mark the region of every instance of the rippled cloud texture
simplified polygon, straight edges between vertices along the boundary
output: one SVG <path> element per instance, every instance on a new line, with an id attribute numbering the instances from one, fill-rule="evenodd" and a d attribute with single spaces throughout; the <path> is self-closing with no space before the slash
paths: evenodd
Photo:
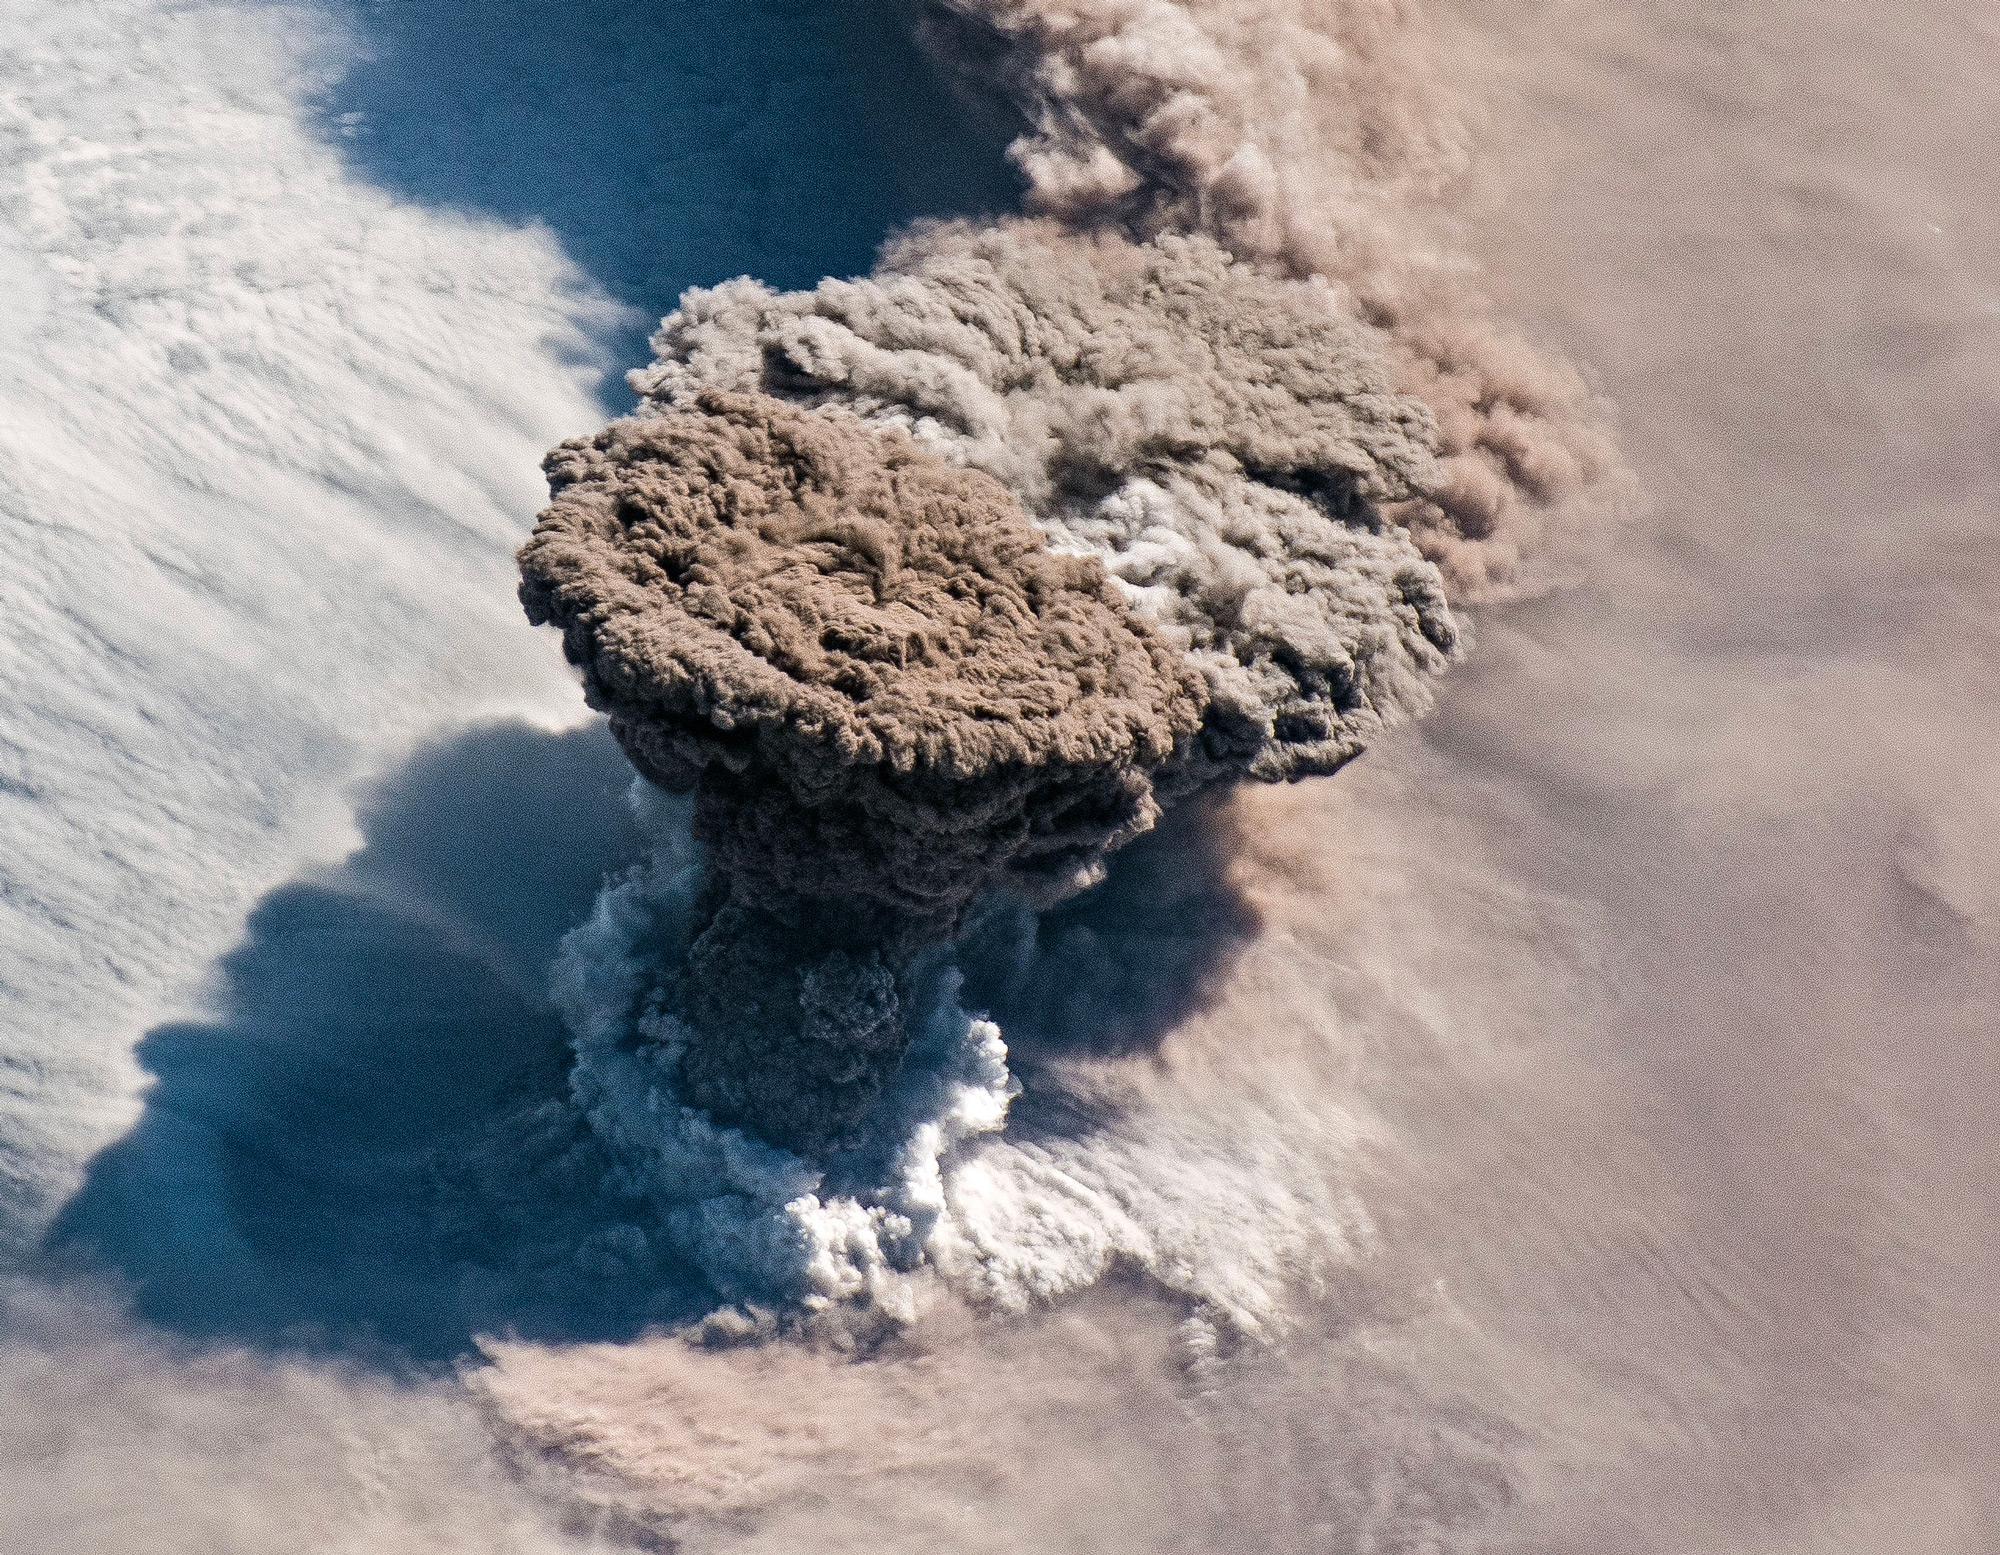
<path id="1" fill-rule="evenodd" d="M 662 7 L 685 47 L 609 30 L 629 8 L 523 5 L 519 29 L 575 59 L 545 99 L 497 94 L 455 9 L 17 4 L 6 8 L 0 512 L 8 526 L 1 1165 L 11 1267 L 0 1313 L 0 1545 L 39 1549 L 851 1549 L 1983 1551 L 1999 1536 L 1993 1021 L 2000 1008 L 1992 532 L 2000 238 L 1986 195 L 2000 39 L 1951 8 L 1528 6 L 949 3 L 920 9 L 916 33 L 988 116 L 1014 102 L 1024 217 L 930 229 L 863 280 L 868 252 L 803 253 L 811 186 L 871 188 L 880 221 L 998 208 L 1006 176 L 961 203 L 888 198 L 903 153 L 859 151 L 887 119 L 778 87 L 765 190 L 684 179 L 777 242 L 647 272 L 608 179 L 529 198 L 476 153 L 646 61 L 765 57 L 807 79 L 853 79 L 856 50 L 781 9 Z M 902 1301 L 897 1238 L 935 1232 L 956 1276 L 856 1350 L 781 1340 L 753 1235 L 810 1188 L 785 1156 L 661 1119 L 623 1022 L 699 910 L 686 802 L 623 788 L 602 728 L 572 732 L 577 689 L 511 598 L 543 449 L 603 422 L 598 371 L 694 283 L 643 390 L 671 407 L 690 363 L 807 416 L 833 405 L 1046 521 L 1121 465 L 1078 479 L 1060 395 L 1025 409 L 975 327 L 919 342 L 939 371 L 916 405 L 903 342 L 877 326 L 876 289 L 975 280 L 979 230 L 1031 243 L 1046 224 L 1130 252 L 1212 241 L 1368 332 L 1387 389 L 1428 408 L 1435 474 L 1400 522 L 1478 649 L 1438 685 L 1435 710 L 1332 778 L 1183 802 L 1062 906 L 985 914 L 908 1009 L 919 1062 L 888 1095 L 922 1148 L 843 1168 L 902 1197 L 824 1194 L 798 1288 Z M 1506 320 L 1597 372 L 1648 506 L 1578 588 L 1502 607 L 1593 523 L 1610 454 L 1579 380 Z M 1249 446 L 1260 421 L 1163 417 L 1198 448 Z M 916 140 L 971 168 L 1004 136 L 951 141 L 940 120 Z M 931 1168 L 957 1150 L 959 1203 L 940 1216 Z M 1196 496 L 1225 508 L 1244 492 L 1203 464 Z M 464 180 L 398 171 L 412 141 Z"/>

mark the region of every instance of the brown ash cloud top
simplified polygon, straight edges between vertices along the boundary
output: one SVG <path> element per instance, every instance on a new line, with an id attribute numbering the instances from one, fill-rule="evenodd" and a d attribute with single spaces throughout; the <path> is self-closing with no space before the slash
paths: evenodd
<path id="1" fill-rule="evenodd" d="M 664 740 L 640 762 L 656 780 L 680 789 L 710 760 L 740 771 L 751 754 L 782 768 L 873 765 L 966 781 L 1008 764 L 1159 762 L 1191 728 L 1195 691 L 1172 651 L 1131 615 L 1095 558 L 1054 554 L 1006 490 L 979 472 L 949 468 L 905 439 L 792 408 L 763 395 L 705 395 L 696 410 L 631 419 L 557 449 L 548 462 L 553 499 L 521 555 L 523 603 L 536 621 L 557 621 L 596 698 L 616 716 L 661 724 Z"/>
<path id="2" fill-rule="evenodd" d="M 950 467 L 898 433 L 873 431 L 848 415 L 800 409 L 764 395 L 709 392 L 690 405 L 626 420 L 555 450 L 548 463 L 553 498 L 520 556 L 523 601 L 532 619 L 562 627 L 566 651 L 638 768 L 669 789 L 699 787 L 698 825 L 738 901 L 847 901 L 879 931 L 919 919 L 947 929 L 974 893 L 1013 870 L 1029 896 L 1058 896 L 1083 879 L 1100 853 L 1152 822 L 1151 772 L 1188 741 L 1201 722 L 1201 683 L 1172 646 L 1130 611 L 1097 559 L 1053 553 L 1014 497 L 986 474 Z"/>

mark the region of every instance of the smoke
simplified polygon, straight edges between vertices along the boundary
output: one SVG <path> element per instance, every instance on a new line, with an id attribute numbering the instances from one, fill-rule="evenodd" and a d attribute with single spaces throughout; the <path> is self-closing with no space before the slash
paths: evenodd
<path id="1" fill-rule="evenodd" d="M 1146 776 L 1196 729 L 1194 681 L 1165 644 L 1128 615 L 1093 560 L 1054 554 L 994 481 L 947 467 L 914 447 L 761 397 L 712 394 L 682 413 L 626 421 L 587 444 L 566 445 L 549 464 L 554 500 L 521 557 L 528 614 L 563 624 L 566 649 L 639 770 L 669 791 L 700 787 L 698 826 L 716 864 L 747 900 L 851 898 L 862 914 L 853 931 L 870 941 L 952 926 L 978 884 L 1005 877 L 1029 895 L 1060 897 L 1084 879 L 1099 839 L 1133 834 L 1150 818 Z"/>
<path id="2" fill-rule="evenodd" d="M 651 1183 L 671 1238 L 738 1299 L 914 1311 L 907 1277 L 925 1270 L 1003 1307 L 1077 1288 L 1128 1256 L 1234 1329 L 1256 1328 L 1273 1297 L 1261 1273 L 1233 1292 L 1111 1211 L 1016 1213 L 1040 1195 L 994 1165 L 1013 1090 L 1000 1031 L 959 1000 L 961 977 L 990 993 L 1048 973 L 981 964 L 1023 938 L 1018 921 L 1100 881 L 1107 858 L 1196 791 L 1332 774 L 1381 732 L 1422 713 L 1465 640 L 1447 597 L 1526 586 L 1522 560 L 1550 513 L 1611 482 L 1613 463 L 1579 382 L 1524 347 L 1473 329 L 1478 301 L 1421 247 L 1411 192 L 1437 170 L 1414 130 L 1399 150 L 1269 85 L 1276 59 L 1236 31 L 1229 7 L 1144 5 L 1042 18 L 1030 8 L 947 8 L 925 25 L 930 47 L 999 81 L 1031 131 L 1013 147 L 1039 216 L 920 224 L 888 244 L 870 275 L 782 294 L 749 277 L 688 293 L 656 334 L 636 413 L 549 456 L 551 503 L 519 557 L 529 618 L 551 623 L 639 772 L 665 790 L 690 793 L 699 863 L 619 885 L 623 904 L 572 944 L 568 976 L 579 1103 Z M 1356 26 L 1362 54 L 1394 50 L 1373 13 L 1334 11 L 1319 54 Z M 1339 200 L 1315 160 L 1347 170 Z"/>
<path id="3" fill-rule="evenodd" d="M 644 417 L 558 451 L 549 468 L 555 499 L 521 556 L 530 618 L 559 620 L 591 695 L 642 772 L 665 788 L 695 790 L 695 827 L 712 871 L 702 930 L 689 949 L 686 1017 L 705 1039 L 689 1046 L 683 1066 L 689 1099 L 784 1144 L 820 1151 L 851 1127 L 902 1054 L 893 968 L 924 942 L 946 938 L 975 894 L 1002 882 L 1032 899 L 1055 899 L 1088 882 L 1101 852 L 1149 825 L 1157 809 L 1149 776 L 1197 727 L 1195 679 L 1164 643 L 1126 612 L 1095 561 L 1052 553 L 1006 492 L 986 476 L 952 469 L 910 444 L 760 396 L 707 394 L 691 410 Z"/>
<path id="4" fill-rule="evenodd" d="M 687 1548 L 911 1548 L 944 1527 L 966 1549 L 1037 1549 L 1066 1538 L 1143 1549 L 1326 1548 L 1328 1528 L 1377 1535 L 1385 1548 L 1432 1548 L 1510 1497 L 1502 1424 L 1455 1400 L 1412 1398 L 1399 1347 L 1456 1339 L 1450 1316 L 1368 1274 L 1381 1249 L 1363 1195 L 1390 1142 L 1356 1097 L 1352 1069 L 1364 1038 L 1329 1016 L 1326 989 L 1364 990 L 1375 970 L 1346 967 L 1357 903 L 1349 852 L 1318 858 L 1282 837 L 1352 845 L 1346 826 L 1309 790 L 1262 790 L 1254 832 L 1232 838 L 1228 893 L 1253 903 L 1261 925 L 1200 1009 L 1184 1013 L 1138 1062 L 1044 1049 L 1030 1079 L 1042 1092 L 1041 1118 L 964 1136 L 942 1155 L 927 1257 L 873 1287 L 906 1303 L 895 1326 L 799 1325 L 842 1346 L 755 1343 L 791 1328 L 778 1313 L 699 1325 L 621 1345 L 491 1344 L 475 1385 L 523 1442 L 562 1461 L 585 1498 L 629 1511 Z M 793 1225 L 855 1224 L 887 1196 L 839 1194 L 829 1173 L 789 1184 Z M 686 1170 L 652 1172 L 653 1184 L 738 1205 L 745 1189 Z M 655 1108 L 626 1111 L 649 1122 L 645 1146 L 663 1166 L 692 1129 Z M 1172 916 L 1127 925 L 1141 966 L 1173 953 Z M 731 1234 L 732 1249 L 784 1247 L 785 1208 L 772 1201 L 757 1236 Z M 857 1240 L 819 1236 L 817 1270 L 853 1269 Z M 1364 893 L 1381 886 L 1364 851 Z M 1169 856 L 1183 859 L 1199 845 L 1181 836 Z M 1171 835 L 1181 811 L 1137 848 Z"/>
<path id="5" fill-rule="evenodd" d="M 705 873 L 687 829 L 688 804 L 638 783 L 634 794 L 656 838 L 653 856 L 603 892 L 590 921 L 569 935 L 556 969 L 556 1000 L 575 1037 L 574 1101 L 615 1162 L 613 1187 L 651 1207 L 650 1236 L 695 1267 L 733 1308 L 699 1327 L 712 1339 L 795 1333 L 845 1346 L 877 1343 L 946 1297 L 992 1315 L 1021 1314 L 1124 1268 L 1174 1294 L 1208 1344 L 1282 1330 L 1283 1290 L 1299 1269 L 1344 1259 L 1367 1232 L 1339 1162 L 1367 1127 L 1337 1107 L 1316 1112 L 1288 1145 L 1268 1117 L 1277 1101 L 1262 1093 L 1185 1120 L 1163 1121 L 1112 1076 L 1048 1075 L 1039 1103 L 1093 1119 L 1083 1130 L 1011 1126 L 1010 1111 L 1022 1094 L 1000 1027 L 965 1010 L 965 967 L 1000 978 L 1004 953 L 943 947 L 912 957 L 897 979 L 907 1049 L 856 1132 L 814 1152 L 782 1147 L 691 1103 L 684 1055 L 703 1035 L 690 1029 L 679 990 L 701 920 Z M 1271 1156 L 1236 1159 L 1235 1142 L 1263 1131 L 1288 1163 L 1279 1183 L 1263 1176 Z M 1140 929 L 1141 955 L 1159 947 Z"/>
<path id="6" fill-rule="evenodd" d="M 1072 234 L 1048 222 L 1008 222 L 988 226 L 932 225 L 891 244 L 872 276 L 779 296 L 748 280 L 689 294 L 654 339 L 658 362 L 632 380 L 654 405 L 690 404 L 708 386 L 763 390 L 814 408 L 840 408 L 1004 482 L 1058 548 L 1099 557 L 1127 598 L 1200 672 L 1206 689 L 1201 740 L 1177 761 L 1176 788 L 1244 774 L 1270 781 L 1332 771 L 1359 751 L 1364 738 L 1428 705 L 1427 680 L 1442 670 L 1458 640 L 1441 582 L 1392 515 L 1438 482 L 1429 410 L 1391 390 L 1373 332 L 1347 318 L 1329 286 L 1268 276 L 1200 235 L 1135 243 L 1110 233 Z"/>
<path id="7" fill-rule="evenodd" d="M 1598 408 L 1575 371 L 1494 321 L 1436 199 L 1464 173 L 1468 140 L 1428 70 L 1422 14 L 1404 0 L 924 0 L 919 29 L 936 56 L 975 90 L 1000 90 L 1029 124 L 1009 152 L 1027 181 L 1026 204 L 1076 229 L 1211 234 L 1232 254 L 1286 275 L 1325 278 L 1380 335 L 1397 388 L 1418 395 L 1436 414 L 1440 476 L 1403 515 L 1414 539 L 1442 568 L 1460 599 L 1501 597 L 1533 586 L 1620 501 L 1621 465 Z"/>
<path id="8" fill-rule="evenodd" d="M 988 901 L 895 979 L 910 1044 L 851 1150 L 811 1160 L 688 1108 L 665 1061 L 705 879 L 686 801 L 643 789 L 657 859 L 607 891 L 561 967 L 574 1063 L 532 1002 L 559 920 L 584 914 L 617 827 L 504 745 L 410 799 L 420 827 L 369 832 L 381 915 L 358 946 L 342 913 L 270 913 L 216 980 L 254 1013 L 158 1041 L 131 1240 L 184 1279 L 170 1301 L 224 1342 L 203 1352 L 59 1292 L 0 1310 L 0 1544 L 10 1549 L 562 1549 L 592 1542 L 701 1550 L 1856 1552 L 2000 1548 L 1996 1052 L 1995 444 L 1995 31 L 1963 7 L 1559 1 L 1465 12 L 1443 66 L 1501 100 L 1469 206 L 1508 310 L 1604 368 L 1657 508 L 1589 588 L 1476 617 L 1480 652 L 1439 686 L 1439 711 L 1328 783 L 1208 786 L 1111 858 L 1105 883 L 1046 911 Z M 597 419 L 558 340 L 579 301 L 554 245 L 606 208 L 565 189 L 567 221 L 515 232 L 374 190 L 301 128 L 293 30 L 311 8 L 119 0 L 94 8 L 17 2 L 3 48 L 7 273 L 8 772 L 4 1208 L 28 1227 L 125 1116 L 126 1042 L 205 967 L 260 889 L 343 842 L 328 794 L 426 725 L 508 692 L 551 719 L 576 693 L 512 606 L 508 556 L 538 498 L 495 477 Z M 519 138 L 604 153 L 603 180 L 639 191 L 701 180 L 679 147 L 784 134 L 770 204 L 730 183 L 651 248 L 765 225 L 809 242 L 834 125 L 761 84 L 798 8 L 507 4 L 419 0 L 366 13 L 427 47 L 403 68 L 427 114 L 409 141 L 505 175 Z M 1349 124 L 1285 176 L 1356 201 L 1352 232 L 1414 274 L 1461 247 L 1412 216 L 1466 143 L 1413 105 L 1436 86 L 1403 32 L 1357 30 L 1313 54 L 1285 6 L 1179 9 L 1223 42 L 1176 90 L 1211 95 L 1267 55 L 1251 130 L 1275 146 L 1291 69 L 1341 88 L 1308 106 Z M 292 1319 L 374 1362 L 345 1320 L 408 1300 L 499 1334 L 460 1385 L 242 1353 Z M 568 1293 L 606 1300 L 704 1257 L 733 1279 L 724 1315 L 634 1342 L 584 1345 Z M 412 1256 L 428 1146 L 455 1151 L 530 1038 L 540 1059 L 449 1185 L 464 1258 Z M 676 106 L 737 89 L 764 106 L 748 134 L 666 136 L 604 84 L 621 69 Z M 809 1326 L 855 1351 L 757 1342 L 826 1290 L 913 1317 Z M 1399 390 L 1422 381 L 1408 332 L 1334 271 Z M 553 1517 L 515 1477 L 547 1472 L 644 1527 Z M 556 1322 L 533 1321 L 494 1275 L 522 1250 L 552 1266 Z M 1048 216 L 1058 233 L 1149 245 L 1142 201 L 1131 218 Z M 605 1161 L 675 1234 L 590 1201 Z M 1467 579 L 1413 515 L 1457 605 L 1534 578 Z M 1514 495 L 1507 521 L 1560 532 L 1572 507 Z M 418 890 L 427 855 L 465 865 L 462 891 Z M 591 1144 L 548 1096 L 571 1070 Z M 462 64 L 526 37 L 519 71 Z"/>
<path id="9" fill-rule="evenodd" d="M 1219 780 L 1287 779 L 1336 770 L 1376 731 L 1420 710 L 1460 640 L 1437 572 L 1388 513 L 1436 484 L 1429 412 L 1391 390 L 1364 328 L 1343 317 L 1328 286 L 1263 275 L 1204 237 L 1130 240 L 1013 222 L 926 227 L 892 246 L 871 278 L 780 296 L 748 279 L 689 296 L 661 328 L 640 414 L 550 456 L 551 503 L 520 559 L 529 617 L 562 625 L 566 651 L 641 772 L 670 791 L 691 789 L 712 878 L 678 1003 L 693 1035 L 678 1056 L 685 1098 L 784 1147 L 820 1154 L 852 1131 L 904 1055 L 898 978 L 915 950 L 953 936 L 974 900 L 995 889 L 1044 907 L 1096 881 L 1106 855 L 1152 825 L 1162 803 Z"/>

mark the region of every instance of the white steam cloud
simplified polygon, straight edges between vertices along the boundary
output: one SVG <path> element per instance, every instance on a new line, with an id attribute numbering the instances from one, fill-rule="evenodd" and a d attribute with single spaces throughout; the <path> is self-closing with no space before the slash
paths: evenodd
<path id="1" fill-rule="evenodd" d="M 1186 1301 L 1198 1348 L 1282 1331 L 1285 1288 L 1311 1267 L 1344 1260 L 1367 1234 L 1341 1166 L 1366 1132 L 1362 1121 L 1326 1105 L 1294 1123 L 1270 1115 L 1271 1099 L 1216 1092 L 1213 1106 L 1186 1118 L 1122 1107 L 1084 1134 L 1006 1135 L 1009 1108 L 1020 1092 L 999 1027 L 960 1007 L 960 970 L 941 952 L 923 958 L 906 978 L 911 1036 L 905 1058 L 859 1140 L 829 1155 L 808 1156 L 775 1146 L 686 1104 L 676 1063 L 691 1034 L 660 992 L 685 954 L 701 882 L 680 818 L 638 784 L 634 792 L 661 838 L 657 856 L 603 893 L 591 922 L 569 936 L 557 969 L 558 1001 L 577 1036 L 576 1099 L 620 1164 L 621 1186 L 652 1202 L 662 1233 L 734 1306 L 698 1326 L 710 1340 L 760 1337 L 797 1328 L 845 1343 L 876 1338 L 918 1318 L 940 1294 L 993 1314 L 1021 1314 L 1125 1269 Z M 1241 1146 L 1262 1133 L 1266 1144 L 1243 1157 Z"/>

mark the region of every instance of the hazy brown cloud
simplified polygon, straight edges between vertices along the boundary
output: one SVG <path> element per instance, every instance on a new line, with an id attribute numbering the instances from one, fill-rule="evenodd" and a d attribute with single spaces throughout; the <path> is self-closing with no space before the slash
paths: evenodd
<path id="1" fill-rule="evenodd" d="M 584 1455 L 617 1478 L 726 1489 L 697 1516 L 769 1516 L 797 1413 L 780 1398 L 714 1425 L 729 1440 L 677 1454 L 646 1411 L 694 1377 L 819 1368 L 810 1350 L 761 1361 L 757 1340 L 936 1344 L 940 1311 L 1020 1318 L 1113 1276 L 1129 1277 L 1178 1315 L 1165 1394 L 1223 1387 L 1236 1357 L 1293 1331 L 1295 1298 L 1352 1274 L 1373 1233 L 1355 1183 L 1378 1132 L 1366 1109 L 1348 1106 L 1326 987 L 1356 980 L 1337 947 L 1361 905 L 1329 888 L 1325 820 L 1310 808 L 1247 811 L 1218 889 L 1180 893 L 1244 932 L 1157 1014 L 1103 958 L 1175 954 L 1171 926 L 1070 924 L 1049 952 L 1003 911 L 961 948 L 973 987 L 1007 988 L 1061 959 L 1085 993 L 1040 1005 L 1033 1122 L 1013 1130 L 1005 1033 L 960 1005 L 961 973 L 938 948 L 990 892 L 1045 908 L 1094 881 L 1107 857 L 1187 793 L 1333 773 L 1379 734 L 1423 712 L 1466 639 L 1453 607 L 1540 587 L 1623 494 L 1619 463 L 1580 377 L 1494 324 L 1431 203 L 1461 168 L 1461 147 L 1394 7 L 1133 3 L 932 7 L 925 31 L 939 57 L 1007 94 L 1031 128 L 1013 151 L 1028 180 L 1031 216 L 919 226 L 888 244 L 870 275 L 782 294 L 748 277 L 689 293 L 656 335 L 636 414 L 551 456 L 552 503 L 521 559 L 529 615 L 553 622 L 641 772 L 693 797 L 699 863 L 659 863 L 613 884 L 562 960 L 557 994 L 577 1039 L 576 1099 L 680 1248 L 738 1305 L 710 1329 L 661 1339 L 581 1427 L 607 1356 L 502 1349 L 491 1396 L 539 1449 Z M 1390 1492 L 1344 1484 L 1329 1505 L 1383 1505 L 1385 1530 L 1422 1540 L 1507 1497 L 1481 1418 L 1443 1430 L 1378 1377 L 1372 1395 L 1440 1447 Z M 821 1432 L 874 1489 L 881 1383 L 923 1374 L 887 1368 L 843 1376 L 859 1433 Z M 1118 1005 L 1132 1027 L 1100 1045 L 1059 1013 Z M 943 1441 L 930 1390 L 900 1408 L 922 1440 Z M 977 1375 L 996 1352 L 968 1338 L 961 1364 Z M 704 1361 L 712 1337 L 748 1348 Z"/>
<path id="2" fill-rule="evenodd" d="M 782 296 L 748 279 L 689 295 L 661 327 L 639 414 L 551 456 L 552 504 L 520 557 L 529 616 L 561 625 L 568 653 L 640 770 L 663 787 L 692 790 L 711 875 L 681 987 L 666 996 L 692 1032 L 672 1060 L 685 1100 L 788 1146 L 823 1153 L 856 1126 L 904 1054 L 901 977 L 912 951 L 955 934 L 970 903 L 994 889 L 1045 907 L 1095 881 L 1108 854 L 1151 825 L 1163 802 L 1217 782 L 1333 772 L 1379 731 L 1420 711 L 1461 642 L 1440 575 L 1401 523 L 1449 482 L 1432 455 L 1437 424 L 1422 401 L 1393 390 L 1379 332 L 1351 318 L 1332 286 L 1260 270 L 1202 234 L 1132 239 L 1043 220 L 926 226 L 893 244 L 872 276 Z"/>
<path id="3" fill-rule="evenodd" d="M 815 408 L 841 408 L 1006 483 L 1058 548 L 1100 556 L 1131 602 L 1203 675 L 1208 703 L 1200 742 L 1177 762 L 1180 786 L 1245 774 L 1269 780 L 1333 771 L 1378 730 L 1420 710 L 1459 639 L 1439 577 L 1397 520 L 1446 479 L 1432 456 L 1435 422 L 1420 400 L 1392 391 L 1378 333 L 1352 319 L 1331 287 L 1269 275 L 1200 235 L 1135 243 L 1109 232 L 1074 233 L 1048 221 L 925 227 L 892 244 L 871 276 L 780 296 L 748 279 L 689 295 L 656 336 L 657 364 L 632 378 L 653 405 L 686 403 L 709 387 L 756 388 Z"/>
<path id="4" fill-rule="evenodd" d="M 855 1122 L 903 1051 L 892 968 L 920 946 L 949 937 L 974 895 L 1002 884 L 1033 902 L 1054 901 L 1091 881 L 1104 853 L 1152 823 L 1153 773 L 1196 734 L 1203 700 L 1193 670 L 1123 602 L 1095 558 L 1053 553 L 1004 488 L 982 473 L 953 469 L 904 438 L 754 394 L 706 393 L 685 409 L 622 422 L 551 456 L 552 502 L 520 557 L 529 616 L 561 625 L 567 650 L 636 766 L 663 788 L 696 792 L 695 827 L 712 875 L 689 965 L 688 1015 L 701 1037 L 682 1061 L 689 1099 L 782 1143 L 819 1149 Z"/>
<path id="5" fill-rule="evenodd" d="M 922 28 L 935 56 L 981 90 L 1001 89 L 1032 126 L 1011 150 L 1028 183 L 1027 205 L 1079 229 L 1210 233 L 1236 255 L 1287 275 L 1324 277 L 1381 333 L 1397 386 L 1422 398 L 1437 416 L 1442 476 L 1406 516 L 1411 531 L 1463 600 L 1518 592 L 1546 574 L 1550 544 L 1574 545 L 1618 506 L 1624 479 L 1599 407 L 1573 369 L 1495 319 L 1436 199 L 1464 173 L 1470 138 L 1434 75 L 1422 13 L 1402 0 L 932 0 Z"/>

